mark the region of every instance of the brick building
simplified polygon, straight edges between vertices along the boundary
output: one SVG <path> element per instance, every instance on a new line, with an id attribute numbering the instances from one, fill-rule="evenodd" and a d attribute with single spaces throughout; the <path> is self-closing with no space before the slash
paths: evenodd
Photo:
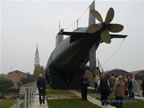
<path id="1" fill-rule="evenodd" d="M 27 76 L 27 74 L 18 70 L 14 70 L 16 71 L 9 72 L 8 75 L 8 79 L 12 80 L 14 84 L 13 88 L 18 88 L 18 82 L 19 82 L 21 78 L 26 78 Z"/>

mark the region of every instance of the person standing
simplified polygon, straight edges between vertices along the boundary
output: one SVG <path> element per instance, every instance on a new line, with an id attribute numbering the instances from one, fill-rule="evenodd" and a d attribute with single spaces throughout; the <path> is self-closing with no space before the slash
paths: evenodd
<path id="1" fill-rule="evenodd" d="M 82 75 L 81 84 L 81 92 L 82 100 L 87 100 L 87 87 L 89 86 L 89 82 L 88 79 L 85 74 Z"/>
<path id="2" fill-rule="evenodd" d="M 137 81 L 136 81 L 134 76 L 132 76 L 132 80 L 133 90 L 133 98 L 137 92 L 137 90 L 138 86 Z"/>
<path id="3" fill-rule="evenodd" d="M 144 77 L 142 83 L 142 88 L 143 92 L 142 93 L 144 98 Z"/>
<path id="4" fill-rule="evenodd" d="M 127 97 L 128 93 L 128 80 L 126 76 L 125 75 L 123 80 L 125 84 L 125 94 Z"/>
<path id="5" fill-rule="evenodd" d="M 123 80 L 123 76 L 121 75 L 118 76 L 118 81 L 115 83 L 114 88 L 114 92 L 116 103 L 116 107 L 118 108 L 122 108 L 122 105 L 123 101 L 122 103 L 125 92 L 125 84 Z"/>
<path id="6" fill-rule="evenodd" d="M 95 85 L 95 91 L 98 90 L 98 83 L 100 79 L 99 78 L 97 74 L 94 79 Z"/>
<path id="7" fill-rule="evenodd" d="M 129 75 L 128 78 L 128 85 L 129 97 L 132 98 L 134 97 L 133 85 L 132 80 L 132 75 Z"/>
<path id="8" fill-rule="evenodd" d="M 46 86 L 46 82 L 45 77 L 44 79 L 42 74 L 39 74 L 39 79 L 37 81 L 37 86 L 39 93 L 39 101 L 41 105 L 43 103 L 44 105 L 45 101 L 45 92 Z"/>
<path id="9" fill-rule="evenodd" d="M 104 73 L 101 75 L 101 78 L 99 83 L 99 87 L 101 95 L 101 102 L 103 106 L 106 102 L 106 106 L 108 104 L 108 100 L 109 90 L 109 83 L 107 79 L 105 78 Z"/>
<path id="10" fill-rule="evenodd" d="M 116 79 L 113 73 L 109 78 L 110 88 L 110 89 L 112 92 L 115 82 Z"/>

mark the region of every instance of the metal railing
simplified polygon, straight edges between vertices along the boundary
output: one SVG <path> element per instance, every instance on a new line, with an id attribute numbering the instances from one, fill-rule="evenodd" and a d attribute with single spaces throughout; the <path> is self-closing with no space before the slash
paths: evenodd
<path id="1" fill-rule="evenodd" d="M 24 95 L 24 108 L 31 108 L 31 106 L 34 100 L 34 97 L 36 93 L 37 88 L 36 83 L 36 81 L 33 86 L 29 88 L 26 89 Z"/>
<path id="2" fill-rule="evenodd" d="M 32 104 L 34 100 L 34 97 L 36 93 L 37 88 L 36 83 L 36 82 L 30 87 L 26 88 L 23 95 L 24 95 L 24 100 L 22 101 L 19 100 L 21 99 L 17 99 L 16 102 L 11 108 L 20 108 L 21 104 L 23 104 L 24 108 L 31 108 Z"/>

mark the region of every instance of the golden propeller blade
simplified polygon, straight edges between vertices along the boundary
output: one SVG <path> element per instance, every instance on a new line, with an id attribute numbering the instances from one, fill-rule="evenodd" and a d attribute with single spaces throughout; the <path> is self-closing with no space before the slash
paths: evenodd
<path id="1" fill-rule="evenodd" d="M 88 31 L 89 33 L 93 33 L 101 29 L 101 26 L 96 24 L 94 24 L 88 27 Z"/>
<path id="2" fill-rule="evenodd" d="M 99 12 L 95 10 L 91 10 L 91 13 L 94 17 L 95 15 L 95 17 L 98 21 L 103 22 L 103 20 Z"/>
<path id="3" fill-rule="evenodd" d="M 111 38 L 108 30 L 106 29 L 105 29 L 101 32 L 100 36 L 101 34 L 101 38 L 104 42 L 109 44 L 110 42 L 111 44 Z"/>
<path id="4" fill-rule="evenodd" d="M 122 26 L 124 25 L 118 24 L 109 24 L 108 26 L 108 30 L 111 32 L 118 32 L 122 31 L 124 27 Z"/>
<path id="5" fill-rule="evenodd" d="M 109 9 L 106 16 L 105 21 L 106 24 L 108 24 L 113 20 L 114 14 L 114 9 L 113 8 L 109 8 Z"/>

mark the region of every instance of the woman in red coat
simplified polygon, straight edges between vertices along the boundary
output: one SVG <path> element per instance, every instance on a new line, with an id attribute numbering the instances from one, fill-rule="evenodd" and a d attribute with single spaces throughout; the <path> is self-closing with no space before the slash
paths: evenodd
<path id="1" fill-rule="evenodd" d="M 128 93 L 128 80 L 126 76 L 125 75 L 123 80 L 125 84 L 125 94 L 127 97 Z"/>

